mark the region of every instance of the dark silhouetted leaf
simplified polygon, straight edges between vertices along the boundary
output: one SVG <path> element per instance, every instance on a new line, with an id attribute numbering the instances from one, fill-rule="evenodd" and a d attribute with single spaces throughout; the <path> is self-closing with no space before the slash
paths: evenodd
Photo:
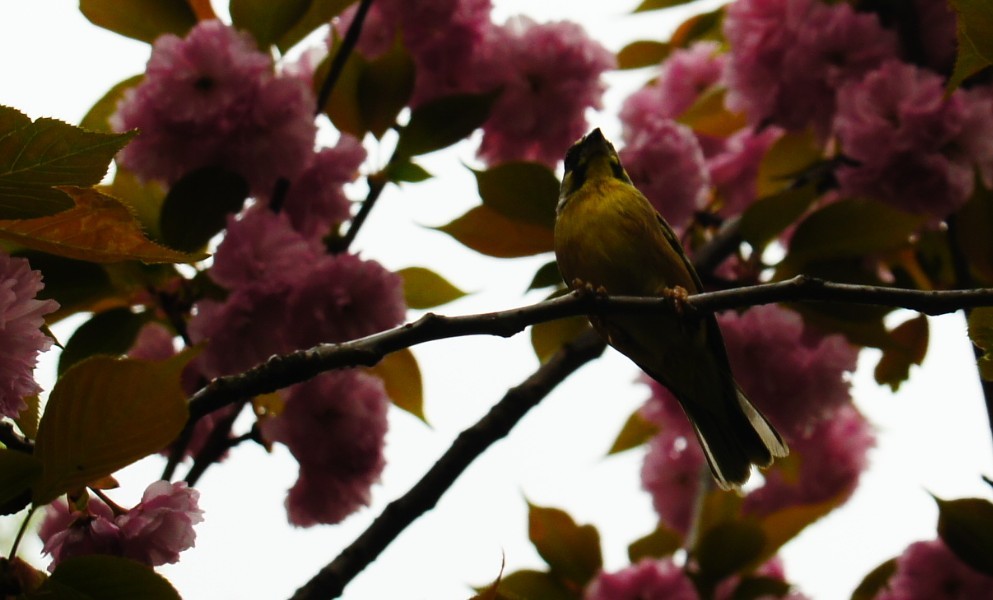
<path id="1" fill-rule="evenodd" d="M 348 57 L 329 97 L 321 109 L 329 117 L 336 128 L 357 138 L 362 139 L 368 130 L 363 118 L 358 98 L 358 88 L 360 76 L 366 60 L 355 52 Z M 313 85 L 315 93 L 319 93 L 324 81 L 328 78 L 332 60 L 341 47 L 341 40 L 336 36 L 333 40 L 330 53 L 318 66 L 315 71 Z"/>
<path id="2" fill-rule="evenodd" d="M 75 203 L 75 207 L 47 217 L 19 220 L 0 220 L 0 239 L 7 239 L 29 248 L 69 258 L 94 262 L 112 262 L 137 260 L 147 263 L 191 263 L 205 258 L 206 254 L 186 254 L 156 244 L 146 237 L 140 225 L 128 208 L 115 199 L 88 188 L 60 187 Z"/>
<path id="3" fill-rule="evenodd" d="M 590 328 L 588 318 L 576 316 L 535 324 L 531 329 L 531 343 L 536 355 L 541 362 L 545 362 L 561 349 L 563 345 L 573 340 Z"/>
<path id="4" fill-rule="evenodd" d="M 909 376 L 911 365 L 921 365 L 927 351 L 929 338 L 929 329 L 927 317 L 922 314 L 899 325 L 891 332 L 890 343 L 883 349 L 883 353 L 873 372 L 877 383 L 887 385 L 895 392 Z"/>
<path id="5" fill-rule="evenodd" d="M 436 273 L 426 268 L 420 267 L 409 267 L 396 272 L 404 278 L 404 293 L 408 307 L 416 309 L 426 309 L 445 304 L 465 296 L 466 292 L 461 290 Z"/>
<path id="6" fill-rule="evenodd" d="M 110 134 L 115 133 L 111 128 L 108 118 L 117 110 L 117 105 L 123 96 L 125 91 L 138 85 L 143 79 L 145 75 L 135 75 L 116 84 L 107 91 L 101 99 L 94 104 L 80 122 L 80 127 L 89 131 L 106 133 Z"/>
<path id="7" fill-rule="evenodd" d="M 896 559 L 891 559 L 884 562 L 867 574 L 852 593 L 851 600 L 872 600 L 885 588 L 887 583 L 891 577 L 897 570 L 897 563 Z"/>
<path id="8" fill-rule="evenodd" d="M 676 532 L 669 529 L 660 524 L 656 530 L 645 536 L 631 543 L 628 548 L 628 555 L 630 562 L 634 564 L 646 558 L 661 559 L 671 555 L 681 548 L 683 541 L 682 536 Z"/>
<path id="9" fill-rule="evenodd" d="M 617 68 L 622 69 L 634 69 L 659 65 L 667 58 L 671 51 L 670 45 L 664 42 L 648 41 L 643 40 L 630 43 L 620 50 L 617 54 Z"/>
<path id="10" fill-rule="evenodd" d="M 163 241 L 172 248 L 185 251 L 194 251 L 204 247 L 208 241 L 225 227 L 227 216 L 240 210 L 248 194 L 248 184 L 239 174 L 219 167 L 206 167 L 187 174 L 171 187 L 162 205 L 159 227 Z"/>
<path id="11" fill-rule="evenodd" d="M 553 232 L 549 228 L 513 220 L 486 206 L 477 206 L 453 221 L 437 228 L 453 237 L 464 245 L 483 254 L 501 258 L 509 258 L 533 255 L 551 251 L 553 247 Z"/>
<path id="12" fill-rule="evenodd" d="M 773 195 L 759 200 L 747 208 L 740 219 L 740 229 L 742 236 L 748 243 L 757 248 L 762 248 L 775 239 L 792 224 L 803 215 L 819 195 L 811 185 L 797 188 L 784 190 Z"/>
<path id="13" fill-rule="evenodd" d="M 511 219 L 553 229 L 560 182 L 552 171 L 546 165 L 530 162 L 507 162 L 485 171 L 473 171 L 476 177 L 479 194 L 484 204 Z"/>
<path id="14" fill-rule="evenodd" d="M 556 577 L 550 573 L 531 570 L 521 570 L 504 576 L 497 589 L 499 599 L 504 600 L 579 600 L 580 596 L 571 590 Z"/>
<path id="15" fill-rule="evenodd" d="M 529 537 L 541 556 L 551 568 L 551 572 L 557 577 L 570 582 L 581 588 L 602 568 L 602 561 L 599 534 L 592 525 L 577 525 L 567 513 L 557 509 L 540 507 L 529 504 Z"/>
<path id="16" fill-rule="evenodd" d="M 397 116 L 410 99 L 414 87 L 415 71 L 414 62 L 404 46 L 398 40 L 390 51 L 363 64 L 357 83 L 357 99 L 364 127 L 377 138 L 381 138 L 385 132 L 395 125 Z"/>
<path id="17" fill-rule="evenodd" d="M 41 421 L 34 454 L 43 465 L 44 471 L 33 491 L 33 502 L 37 505 L 46 504 L 65 492 L 106 476 L 123 467 L 163 448 L 175 439 L 187 421 L 186 396 L 180 385 L 180 373 L 194 353 L 187 351 L 165 361 L 142 361 L 95 356 L 74 365 L 57 382 L 51 394 Z"/>
<path id="18" fill-rule="evenodd" d="M 761 554 L 766 542 L 764 532 L 756 523 L 742 521 L 729 521 L 719 524 L 706 531 L 693 550 L 700 569 L 700 577 L 709 582 L 715 583 L 743 569 L 754 562 Z"/>
<path id="19" fill-rule="evenodd" d="M 421 373 L 416 358 L 408 348 L 387 355 L 376 365 L 368 369 L 372 374 L 382 379 L 388 396 L 394 405 L 426 422 L 423 410 L 423 387 Z"/>
<path id="20" fill-rule="evenodd" d="M 119 307 L 95 314 L 91 319 L 77 328 L 70 338 L 59 358 L 58 373 L 60 375 L 73 365 L 91 356 L 99 354 L 117 356 L 124 354 L 132 345 L 141 327 L 151 319 L 151 315 L 147 313 L 135 313 L 126 307 Z"/>
<path id="21" fill-rule="evenodd" d="M 80 0 L 80 11 L 91 23 L 127 37 L 150 43 L 163 34 L 170 33 L 183 37 L 197 22 L 196 16 L 186 0 Z"/>
<path id="22" fill-rule="evenodd" d="M 946 501 L 935 497 L 939 509 L 938 530 L 939 536 L 958 558 L 974 569 L 988 576 L 993 576 L 993 503 L 985 499 L 969 498 Z"/>
<path id="23" fill-rule="evenodd" d="M 0 448 L 0 504 L 4 504 L 23 494 L 32 486 L 42 472 L 42 463 L 32 455 L 3 448 Z"/>
<path id="24" fill-rule="evenodd" d="M 427 180 L 433 176 L 421 166 L 409 160 L 390 161 L 386 169 L 386 175 L 389 180 L 396 183 L 405 182 L 415 183 Z"/>
<path id="25" fill-rule="evenodd" d="M 755 576 L 744 576 L 740 580 L 735 588 L 730 600 L 766 600 L 774 598 L 786 598 L 791 588 L 790 584 L 782 580 L 773 577 Z"/>
<path id="26" fill-rule="evenodd" d="M 608 452 L 610 455 L 615 454 L 638 447 L 646 443 L 659 432 L 658 426 L 648 421 L 642 417 L 638 409 L 629 416 Z"/>
<path id="27" fill-rule="evenodd" d="M 284 53 L 315 30 L 327 24 L 336 16 L 357 0 L 310 0 L 307 12 L 276 42 L 280 52 Z"/>
<path id="28" fill-rule="evenodd" d="M 993 238 L 990 234 L 993 229 L 993 191 L 986 188 L 978 179 L 973 194 L 967 203 L 956 215 L 957 241 L 968 262 L 970 268 L 988 284 L 993 283 Z M 940 239 L 947 248 L 947 238 L 943 233 Z"/>
<path id="29" fill-rule="evenodd" d="M 133 600 L 137 598 L 144 600 L 181 600 L 180 595 L 166 579 L 144 564 L 125 558 L 101 555 L 74 556 L 62 561 L 38 591 L 27 596 L 29 600 L 39 600 L 53 598 L 64 600 Z"/>
<path id="30" fill-rule="evenodd" d="M 983 379 L 993 381 L 993 308 L 987 307 L 981 307 L 971 310 L 968 321 L 968 329 L 969 337 L 976 346 L 984 351 L 978 362 L 979 371 Z"/>
<path id="31" fill-rule="evenodd" d="M 412 111 L 409 123 L 401 130 L 395 154 L 399 157 L 404 158 L 436 151 L 453 144 L 467 137 L 485 122 L 498 95 L 494 92 L 482 94 L 461 94 L 443 97 L 421 105 Z"/>
<path id="32" fill-rule="evenodd" d="M 276 2 L 268 0 L 231 0 L 229 6 L 232 22 L 235 27 L 249 31 L 254 37 L 260 48 L 266 48 L 275 43 L 277 39 L 286 34 L 304 15 L 311 4 L 311 0 L 283 0 Z"/>
<path id="33" fill-rule="evenodd" d="M 561 285 L 563 281 L 558 269 L 556 261 L 550 261 L 538 269 L 528 287 L 528 291 L 532 290 Z"/>
<path id="34" fill-rule="evenodd" d="M 0 106 L 0 219 L 24 219 L 48 216 L 72 208 L 72 199 L 54 186 L 89 186 L 97 184 L 106 173 L 111 159 L 135 133 L 109 134 L 88 131 L 50 118 L 41 118 L 33 122 L 28 117 L 14 109 Z"/>
<path id="35" fill-rule="evenodd" d="M 716 10 L 692 16 L 681 24 L 675 31 L 670 40 L 670 46 L 684 48 L 699 40 L 711 40 L 720 41 L 722 37 L 721 24 L 723 18 L 724 10 L 721 8 Z"/>
<path id="36" fill-rule="evenodd" d="M 950 4 L 957 14 L 957 34 L 958 48 L 955 66 L 947 85 L 947 90 L 954 90 L 968 77 L 993 64 L 993 6 L 986 0 L 950 0 Z"/>

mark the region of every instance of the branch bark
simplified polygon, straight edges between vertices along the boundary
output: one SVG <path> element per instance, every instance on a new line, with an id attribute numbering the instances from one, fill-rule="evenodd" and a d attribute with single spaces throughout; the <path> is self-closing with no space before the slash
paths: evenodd
<path id="1" fill-rule="evenodd" d="M 366 530 L 336 558 L 307 583 L 294 593 L 291 600 L 312 600 L 339 597 L 346 585 L 367 566 L 408 526 L 421 515 L 434 507 L 443 494 L 476 458 L 494 443 L 507 435 L 520 419 L 564 379 L 583 365 L 601 354 L 606 345 L 592 329 L 565 346 L 523 382 L 510 390 L 480 421 L 462 432 L 435 465 L 405 494 L 388 505 Z"/>

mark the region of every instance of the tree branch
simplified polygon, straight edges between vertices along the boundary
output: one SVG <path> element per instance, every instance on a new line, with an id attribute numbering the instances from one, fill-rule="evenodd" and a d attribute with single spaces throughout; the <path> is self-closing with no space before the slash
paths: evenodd
<path id="1" fill-rule="evenodd" d="M 501 400 L 482 419 L 459 435 L 451 446 L 426 474 L 406 494 L 389 504 L 365 531 L 337 557 L 292 596 L 292 600 L 310 600 L 339 597 L 346 585 L 367 566 L 408 526 L 421 515 L 434 507 L 442 495 L 477 457 L 494 443 L 508 434 L 518 421 L 564 379 L 604 351 L 605 344 L 595 332 L 589 331 L 561 349 L 521 384 L 509 390 Z"/>
<path id="2" fill-rule="evenodd" d="M 366 15 L 372 3 L 372 0 L 362 0 L 359 4 L 358 8 L 341 44 L 330 65 L 328 75 L 322 83 L 317 99 L 317 106 L 315 114 L 319 115 L 328 101 L 335 86 L 343 71 L 348 58 L 358 42 Z"/>
<path id="3" fill-rule="evenodd" d="M 525 307 L 490 313 L 449 317 L 428 313 L 415 322 L 349 342 L 324 345 L 273 357 L 241 374 L 216 378 L 190 398 L 191 419 L 195 419 L 238 400 L 284 388 L 311 378 L 322 372 L 339 368 L 374 365 L 389 353 L 429 341 L 472 335 L 493 335 L 509 337 L 536 323 L 585 314 L 649 313 L 673 310 L 672 301 L 657 297 L 602 297 L 573 293 Z M 686 303 L 692 311 L 711 312 L 781 302 L 815 301 L 886 306 L 911 309 L 930 315 L 942 314 L 977 306 L 993 306 L 993 289 L 926 291 L 836 283 L 798 275 L 790 280 L 736 289 L 693 294 Z"/>

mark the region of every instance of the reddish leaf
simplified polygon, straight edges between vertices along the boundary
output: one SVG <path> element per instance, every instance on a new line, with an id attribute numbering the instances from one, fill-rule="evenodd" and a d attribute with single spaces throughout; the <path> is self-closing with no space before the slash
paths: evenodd
<path id="1" fill-rule="evenodd" d="M 683 539 L 681 535 L 667 528 L 660 524 L 655 531 L 631 543 L 628 548 L 628 556 L 631 563 L 636 563 L 643 559 L 648 558 L 658 559 L 670 556 L 682 547 Z"/>
<path id="2" fill-rule="evenodd" d="M 921 365 L 926 353 L 929 339 L 929 330 L 928 321 L 925 315 L 920 315 L 899 325 L 891 332 L 889 345 L 883 349 L 883 353 L 873 372 L 877 383 L 889 385 L 894 392 L 898 390 L 902 382 L 908 379 L 911 365 Z"/>
<path id="3" fill-rule="evenodd" d="M 608 453 L 609 454 L 616 454 L 642 445 L 646 443 L 659 432 L 658 426 L 646 420 L 641 416 L 640 411 L 636 410 L 629 417 L 623 426 Z"/>
<path id="4" fill-rule="evenodd" d="M 453 237 L 464 245 L 483 254 L 501 258 L 509 258 L 533 255 L 551 251 L 553 247 L 553 232 L 550 228 L 513 220 L 487 206 L 477 206 L 452 222 L 437 228 Z"/>
<path id="5" fill-rule="evenodd" d="M 170 33 L 183 37 L 197 22 L 196 15 L 185 0 L 80 0 L 80 10 L 89 21 L 96 25 L 125 36 L 151 43 L 162 34 Z"/>
<path id="6" fill-rule="evenodd" d="M 670 45 L 664 42 L 646 41 L 631 42 L 617 53 L 617 68 L 622 69 L 634 69 L 658 65 L 667 58 L 671 50 Z"/>

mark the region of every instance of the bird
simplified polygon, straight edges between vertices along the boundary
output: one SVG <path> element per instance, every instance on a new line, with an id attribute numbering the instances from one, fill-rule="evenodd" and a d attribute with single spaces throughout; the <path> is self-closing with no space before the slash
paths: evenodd
<path id="1" fill-rule="evenodd" d="M 554 227 L 554 248 L 559 271 L 567 285 L 574 290 L 602 295 L 673 297 L 679 310 L 688 295 L 702 291 L 701 281 L 670 226 L 632 182 L 612 145 L 596 128 L 567 150 Z M 591 324 L 610 346 L 622 353 L 675 396 L 692 425 L 718 487 L 739 492 L 751 474 L 751 466 L 769 467 L 774 459 L 788 455 L 789 448 L 770 422 L 752 405 L 734 379 L 721 332 L 714 314 L 688 315 L 676 309 L 665 313 L 590 315 Z"/>

